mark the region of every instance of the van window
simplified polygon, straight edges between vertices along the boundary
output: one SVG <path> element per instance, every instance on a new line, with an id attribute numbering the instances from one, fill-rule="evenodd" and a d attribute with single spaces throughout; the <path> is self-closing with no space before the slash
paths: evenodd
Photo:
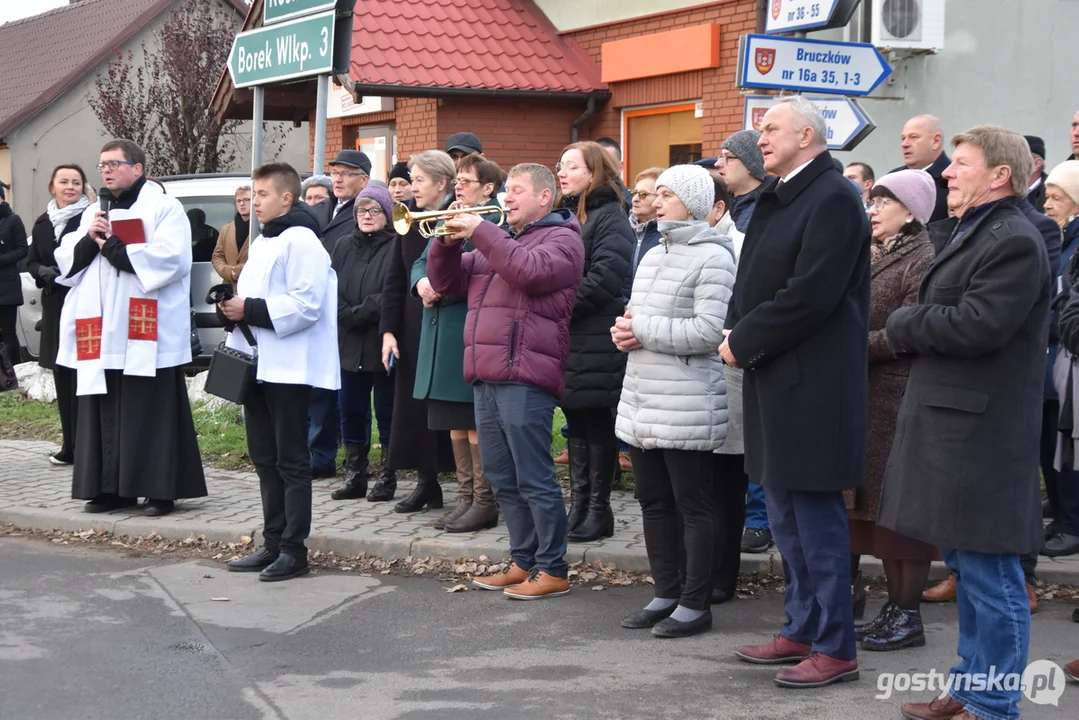
<path id="1" fill-rule="evenodd" d="M 205 214 L 205 223 L 219 232 L 222 226 L 234 220 L 236 213 L 236 209 L 233 196 L 202 197 L 177 197 L 186 212 L 196 209 L 201 209 Z"/>

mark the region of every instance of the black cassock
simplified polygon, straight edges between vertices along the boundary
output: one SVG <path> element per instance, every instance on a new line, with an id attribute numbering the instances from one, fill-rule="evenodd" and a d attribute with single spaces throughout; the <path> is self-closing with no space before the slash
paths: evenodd
<path id="1" fill-rule="evenodd" d="M 155 377 L 124 376 L 122 370 L 105 370 L 107 393 L 103 395 L 86 395 L 79 397 L 72 498 L 92 500 L 102 494 L 170 500 L 207 496 L 207 488 L 182 367 L 158 368 Z"/>

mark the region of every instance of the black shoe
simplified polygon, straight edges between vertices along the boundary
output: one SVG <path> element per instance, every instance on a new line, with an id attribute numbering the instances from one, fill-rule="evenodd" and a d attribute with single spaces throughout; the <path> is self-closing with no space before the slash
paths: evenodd
<path id="1" fill-rule="evenodd" d="M 62 466 L 73 465 L 73 454 L 69 452 L 60 451 L 48 458 L 48 462 L 53 465 Z"/>
<path id="2" fill-rule="evenodd" d="M 569 458 L 570 484 L 570 505 L 567 515 L 567 532 L 571 534 L 576 532 L 584 521 L 588 510 L 590 493 L 590 482 L 588 460 L 588 445 L 586 440 L 575 438 L 569 438 L 566 445 Z"/>
<path id="3" fill-rule="evenodd" d="M 896 608 L 893 612 L 890 620 L 884 623 L 875 631 L 865 636 L 862 642 L 862 649 L 870 651 L 892 651 L 910 647 L 920 647 L 926 644 L 924 630 L 920 611 Z"/>
<path id="4" fill-rule="evenodd" d="M 616 441 L 609 444 L 589 444 L 588 449 L 589 496 L 587 510 L 584 519 L 575 530 L 568 532 L 568 542 L 593 542 L 603 538 L 613 537 L 614 531 L 614 518 L 610 503 L 610 496 L 614 480 L 621 472 L 618 462 L 618 447 Z"/>
<path id="5" fill-rule="evenodd" d="M 362 476 L 354 478 L 351 482 L 347 482 L 341 487 L 331 493 L 331 498 L 335 500 L 356 499 L 361 499 L 367 496 L 368 491 L 366 479 L 362 479 Z"/>
<path id="6" fill-rule="evenodd" d="M 660 621 L 653 626 L 651 631 L 653 636 L 665 638 L 674 638 L 687 637 L 711 630 L 712 626 L 712 615 L 709 609 L 695 620 L 688 622 L 681 622 L 669 617 Z"/>
<path id="7" fill-rule="evenodd" d="M 1051 557 L 1059 557 L 1079 554 L 1079 536 L 1058 532 L 1046 541 L 1045 545 L 1041 551 L 1041 554 Z"/>
<path id="8" fill-rule="evenodd" d="M 144 516 L 151 517 L 158 517 L 167 515 L 173 512 L 174 508 L 174 502 L 170 500 L 162 500 L 148 499 L 143 511 Z"/>
<path id="9" fill-rule="evenodd" d="M 383 467 L 374 486 L 367 495 L 368 502 L 383 502 L 393 500 L 397 486 L 397 482 L 395 472 Z"/>
<path id="10" fill-rule="evenodd" d="M 312 479 L 322 479 L 337 478 L 337 472 L 336 467 L 326 468 L 321 468 L 311 467 Z"/>
<path id="11" fill-rule="evenodd" d="M 653 610 L 641 609 L 624 618 L 621 622 L 622 627 L 628 629 L 645 629 L 652 628 L 656 623 L 669 617 L 677 606 L 677 601 L 666 608 L 659 610 Z"/>
<path id="12" fill-rule="evenodd" d="M 257 572 L 271 565 L 279 557 L 279 553 L 274 551 L 270 551 L 264 547 L 260 547 L 247 557 L 239 559 L 233 560 L 227 563 L 227 570 L 234 572 Z"/>
<path id="13" fill-rule="evenodd" d="M 1079 623 L 1079 609 L 1074 609 L 1071 618 L 1073 622 Z"/>
<path id="14" fill-rule="evenodd" d="M 711 593 L 711 604 L 713 605 L 725 603 L 734 599 L 735 595 L 735 591 L 726 591 L 717 589 L 713 589 Z"/>
<path id="15" fill-rule="evenodd" d="M 410 495 L 404 500 L 395 505 L 394 509 L 395 513 L 412 513 L 421 510 L 425 507 L 432 509 L 443 509 L 443 499 L 441 487 L 438 482 L 438 474 L 430 471 L 420 471 L 417 485 Z"/>
<path id="16" fill-rule="evenodd" d="M 259 580 L 269 582 L 289 580 L 310 573 L 310 568 L 306 558 L 301 559 L 282 552 L 275 561 L 260 572 Z"/>
<path id="17" fill-rule="evenodd" d="M 881 609 L 877 616 L 872 620 L 866 623 L 855 624 L 855 639 L 859 641 L 863 639 L 868 635 L 876 632 L 885 624 L 891 621 L 893 614 L 898 608 L 889 600 Z"/>
<path id="18" fill-rule="evenodd" d="M 84 512 L 93 514 L 107 512 L 137 505 L 137 498 L 125 498 L 114 495 L 102 495 L 88 502 L 84 506 Z"/>
<path id="19" fill-rule="evenodd" d="M 771 531 L 767 529 L 750 528 L 746 527 L 741 542 L 741 551 L 747 553 L 765 553 L 773 544 L 773 537 Z"/>

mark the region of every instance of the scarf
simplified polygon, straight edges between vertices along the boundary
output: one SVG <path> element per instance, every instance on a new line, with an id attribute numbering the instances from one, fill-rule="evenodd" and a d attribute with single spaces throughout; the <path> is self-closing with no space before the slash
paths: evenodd
<path id="1" fill-rule="evenodd" d="M 250 219 L 244 220 L 240 214 L 236 213 L 234 220 L 234 224 L 236 236 L 237 250 L 238 254 L 242 250 L 249 238 L 250 230 Z"/>
<path id="2" fill-rule="evenodd" d="M 900 232 L 884 240 L 877 245 L 878 249 L 874 259 L 880 259 L 908 243 L 914 236 Z"/>
<path id="3" fill-rule="evenodd" d="M 58 245 L 61 239 L 61 235 L 68 222 L 74 217 L 81 215 L 89 205 L 89 199 L 83 194 L 78 201 L 63 208 L 59 208 L 55 199 L 49 201 L 47 208 L 48 219 L 54 228 L 54 242 Z"/>

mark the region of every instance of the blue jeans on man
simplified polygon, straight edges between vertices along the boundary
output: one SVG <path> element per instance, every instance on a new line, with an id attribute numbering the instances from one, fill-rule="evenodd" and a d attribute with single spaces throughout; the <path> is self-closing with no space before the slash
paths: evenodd
<path id="1" fill-rule="evenodd" d="M 340 436 L 337 391 L 316 388 L 312 388 L 308 416 L 308 445 L 311 457 L 311 466 L 313 471 L 323 474 L 336 473 L 336 460 Z"/>
<path id="2" fill-rule="evenodd" d="M 485 473 L 504 517 L 509 534 L 511 559 L 524 570 L 535 568 L 554 577 L 565 579 L 569 570 L 565 555 L 567 548 L 567 517 L 561 488 L 557 480 L 550 451 L 553 417 L 556 400 L 550 393 L 531 385 L 479 383 L 474 386 L 476 425 Z"/>
<path id="3" fill-rule="evenodd" d="M 1018 555 L 996 555 L 942 548 L 943 559 L 950 570 L 955 574 L 959 628 L 958 654 L 962 660 L 950 670 L 954 681 L 948 693 L 974 715 L 987 720 L 1011 720 L 1021 717 L 1017 706 L 1022 697 L 1021 689 L 1005 690 L 995 687 L 974 690 L 964 676 L 980 674 L 998 676 L 1016 673 L 1021 677 L 1027 665 L 1031 621 L 1024 576 Z"/>
<path id="4" fill-rule="evenodd" d="M 770 529 L 765 499 L 765 493 L 763 487 L 756 483 L 750 482 L 746 494 L 745 527 L 753 529 L 766 530 Z"/>

